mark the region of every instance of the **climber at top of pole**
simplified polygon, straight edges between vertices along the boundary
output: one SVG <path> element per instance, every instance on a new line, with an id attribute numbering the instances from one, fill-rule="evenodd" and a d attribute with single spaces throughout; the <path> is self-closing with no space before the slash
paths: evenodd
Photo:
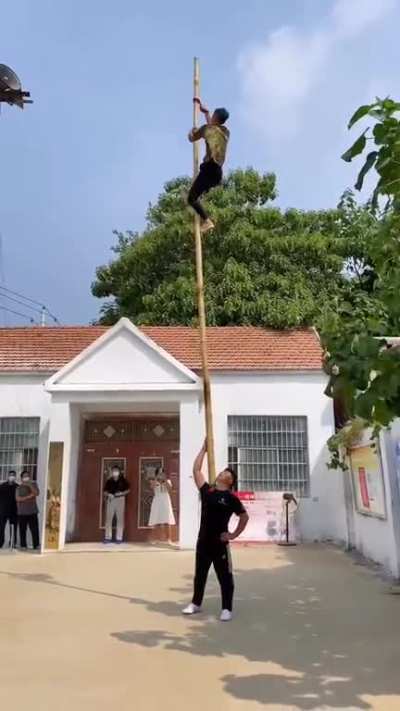
<path id="1" fill-rule="evenodd" d="M 205 115 L 206 123 L 199 128 L 194 127 L 189 134 L 189 142 L 194 142 L 204 138 L 206 145 L 206 152 L 204 160 L 201 164 L 199 174 L 195 177 L 188 195 L 188 203 L 200 217 L 201 223 L 200 229 L 202 233 L 212 230 L 215 226 L 199 200 L 200 197 L 211 189 L 221 184 L 223 176 L 222 167 L 225 161 L 227 147 L 230 135 L 228 128 L 224 125 L 229 117 L 229 112 L 224 108 L 216 108 L 212 114 L 202 103 L 199 97 L 194 97 L 193 101 L 197 103 L 201 112 Z"/>

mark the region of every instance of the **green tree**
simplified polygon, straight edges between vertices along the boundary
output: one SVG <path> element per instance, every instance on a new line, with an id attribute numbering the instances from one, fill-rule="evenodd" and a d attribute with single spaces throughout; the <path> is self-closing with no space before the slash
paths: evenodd
<path id="1" fill-rule="evenodd" d="M 384 336 L 400 336 L 400 104 L 388 99 L 377 99 L 375 103 L 360 107 L 349 121 L 349 129 L 361 119 L 373 120 L 373 129 L 366 128 L 342 157 L 347 163 L 366 151 L 367 145 L 372 144 L 359 173 L 355 187 L 361 191 L 366 174 L 374 167 L 377 175 L 376 185 L 371 200 L 372 208 L 380 211 L 380 217 L 368 233 L 366 246 L 374 270 L 369 275 L 371 291 L 356 291 L 355 298 L 339 302 L 335 311 L 327 309 L 322 327 L 322 338 L 327 352 L 326 367 L 331 376 L 327 393 L 343 402 L 349 417 L 358 417 L 377 427 L 388 425 L 394 418 L 400 416 L 400 351 L 389 347 Z"/>
<path id="2" fill-rule="evenodd" d="M 223 187 L 212 191 L 207 201 L 217 225 L 216 230 L 204 238 L 204 266 L 208 323 L 214 325 L 252 324 L 280 328 L 288 328 L 317 323 L 321 313 L 332 303 L 366 290 L 373 273 L 369 267 L 365 249 L 366 235 L 374 221 L 370 211 L 357 206 L 351 194 L 346 193 L 337 210 L 306 212 L 291 209 L 284 212 L 271 204 L 276 194 L 275 177 L 249 169 L 233 171 L 226 179 Z M 189 179 L 180 178 L 167 183 L 156 204 L 149 207 L 146 228 L 143 233 L 116 233 L 115 257 L 108 265 L 98 267 L 92 290 L 95 296 L 108 299 L 101 309 L 100 322 L 107 324 L 113 323 L 122 315 L 129 316 L 136 324 L 196 324 L 194 248 L 191 211 L 184 206 L 184 197 L 189 185 Z"/>

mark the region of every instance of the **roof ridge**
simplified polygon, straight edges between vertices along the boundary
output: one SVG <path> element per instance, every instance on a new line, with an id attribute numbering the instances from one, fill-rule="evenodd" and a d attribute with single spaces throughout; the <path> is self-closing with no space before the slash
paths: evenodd
<path id="1" fill-rule="evenodd" d="M 0 326 L 0 331 L 47 331 L 51 332 L 52 331 L 73 330 L 94 329 L 104 329 L 111 328 L 111 326 L 99 325 L 66 325 L 48 326 L 35 325 L 31 326 Z"/>
<path id="2" fill-rule="evenodd" d="M 29 326 L 0 326 L 0 332 L 9 331 L 22 332 L 20 331 L 37 332 L 57 332 L 71 330 L 92 330 L 96 329 L 103 330 L 111 329 L 112 325 L 83 324 L 85 325 L 68 325 L 46 326 L 37 325 Z M 209 330 L 221 331 L 224 330 L 236 330 L 240 331 L 247 330 L 255 330 L 278 334 L 281 333 L 285 334 L 303 332 L 313 332 L 317 335 L 315 328 L 311 326 L 303 326 L 284 329 L 279 329 L 269 326 L 243 325 L 221 326 L 212 325 L 205 327 Z M 181 325 L 148 325 L 145 324 L 137 326 L 140 330 L 144 329 L 183 330 L 197 331 L 197 326 Z"/>
<path id="3" fill-rule="evenodd" d="M 322 370 L 322 347 L 314 329 L 306 327 L 283 330 L 247 325 L 243 326 L 209 326 L 207 330 L 208 336 L 209 366 L 213 370 L 276 371 Z M 24 372 L 57 371 L 105 333 L 112 327 L 94 324 L 73 326 L 24 326 L 0 328 L 0 372 Z M 201 369 L 200 339 L 197 328 L 190 326 L 161 326 L 139 326 L 142 333 L 190 369 Z"/>

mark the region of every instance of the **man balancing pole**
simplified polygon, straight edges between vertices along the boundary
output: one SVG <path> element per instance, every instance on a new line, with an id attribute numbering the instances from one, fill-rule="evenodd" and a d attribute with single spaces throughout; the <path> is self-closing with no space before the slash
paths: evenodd
<path id="1" fill-rule="evenodd" d="M 222 604 L 221 621 L 228 621 L 232 619 L 232 606 L 234 587 L 229 541 L 233 540 L 239 536 L 247 525 L 249 518 L 241 502 L 232 492 L 236 479 L 234 471 L 228 467 L 218 474 L 214 486 L 209 486 L 202 471 L 203 462 L 207 449 L 207 445 L 205 441 L 193 464 L 193 473 L 196 485 L 200 492 L 202 506 L 200 527 L 196 550 L 196 562 L 194 584 L 194 593 L 192 601 L 182 612 L 186 615 L 191 615 L 200 612 L 210 565 L 213 564 L 221 588 Z M 238 525 L 233 533 L 228 533 L 228 524 L 233 512 L 239 517 Z"/>
<path id="2" fill-rule="evenodd" d="M 206 154 L 198 175 L 194 180 L 188 195 L 188 204 L 194 209 L 201 219 L 201 232 L 205 233 L 216 227 L 198 199 L 212 188 L 218 186 L 222 181 L 223 176 L 222 167 L 225 161 L 227 147 L 230 135 L 229 131 L 224 124 L 229 119 L 229 112 L 224 108 L 217 108 L 211 115 L 208 109 L 203 106 L 199 98 L 195 96 L 194 101 L 198 103 L 200 110 L 206 117 L 206 123 L 199 128 L 193 128 L 189 134 L 189 142 L 194 142 L 204 138 L 206 145 Z"/>

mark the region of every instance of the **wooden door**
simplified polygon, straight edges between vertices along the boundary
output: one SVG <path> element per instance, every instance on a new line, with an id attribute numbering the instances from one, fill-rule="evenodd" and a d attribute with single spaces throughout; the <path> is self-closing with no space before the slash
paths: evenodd
<path id="1" fill-rule="evenodd" d="M 176 523 L 175 527 L 172 531 L 172 540 L 178 540 L 179 513 L 179 455 L 176 443 L 170 442 L 158 443 L 157 448 L 147 443 L 140 443 L 132 459 L 131 493 L 128 505 L 128 512 L 129 540 L 146 541 L 150 540 L 150 530 L 148 526 L 151 504 L 153 496 L 153 491 L 149 483 L 150 479 L 155 475 L 160 466 L 172 484 L 171 501 Z"/>
<path id="2" fill-rule="evenodd" d="M 130 542 L 150 540 L 150 531 L 148 524 L 152 493 L 149 481 L 151 474 L 158 466 L 162 466 L 173 487 L 171 497 L 176 523 L 173 539 L 178 540 L 179 510 L 179 457 L 176 421 L 173 427 L 162 427 L 151 421 L 130 428 L 128 423 L 104 426 L 103 420 L 100 426 L 90 428 L 92 432 L 114 431 L 113 441 L 92 441 L 96 438 L 85 433 L 85 440 L 92 439 L 83 443 L 78 475 L 76 503 L 76 518 L 74 540 L 84 542 L 101 541 L 104 537 L 105 513 L 103 491 L 107 475 L 112 466 L 116 464 L 122 469 L 130 485 L 130 491 L 126 500 L 124 540 Z M 142 436 L 142 441 L 134 441 L 130 439 L 133 431 Z M 122 434 L 127 438 L 121 441 Z M 156 435 L 150 436 L 155 431 Z"/>

